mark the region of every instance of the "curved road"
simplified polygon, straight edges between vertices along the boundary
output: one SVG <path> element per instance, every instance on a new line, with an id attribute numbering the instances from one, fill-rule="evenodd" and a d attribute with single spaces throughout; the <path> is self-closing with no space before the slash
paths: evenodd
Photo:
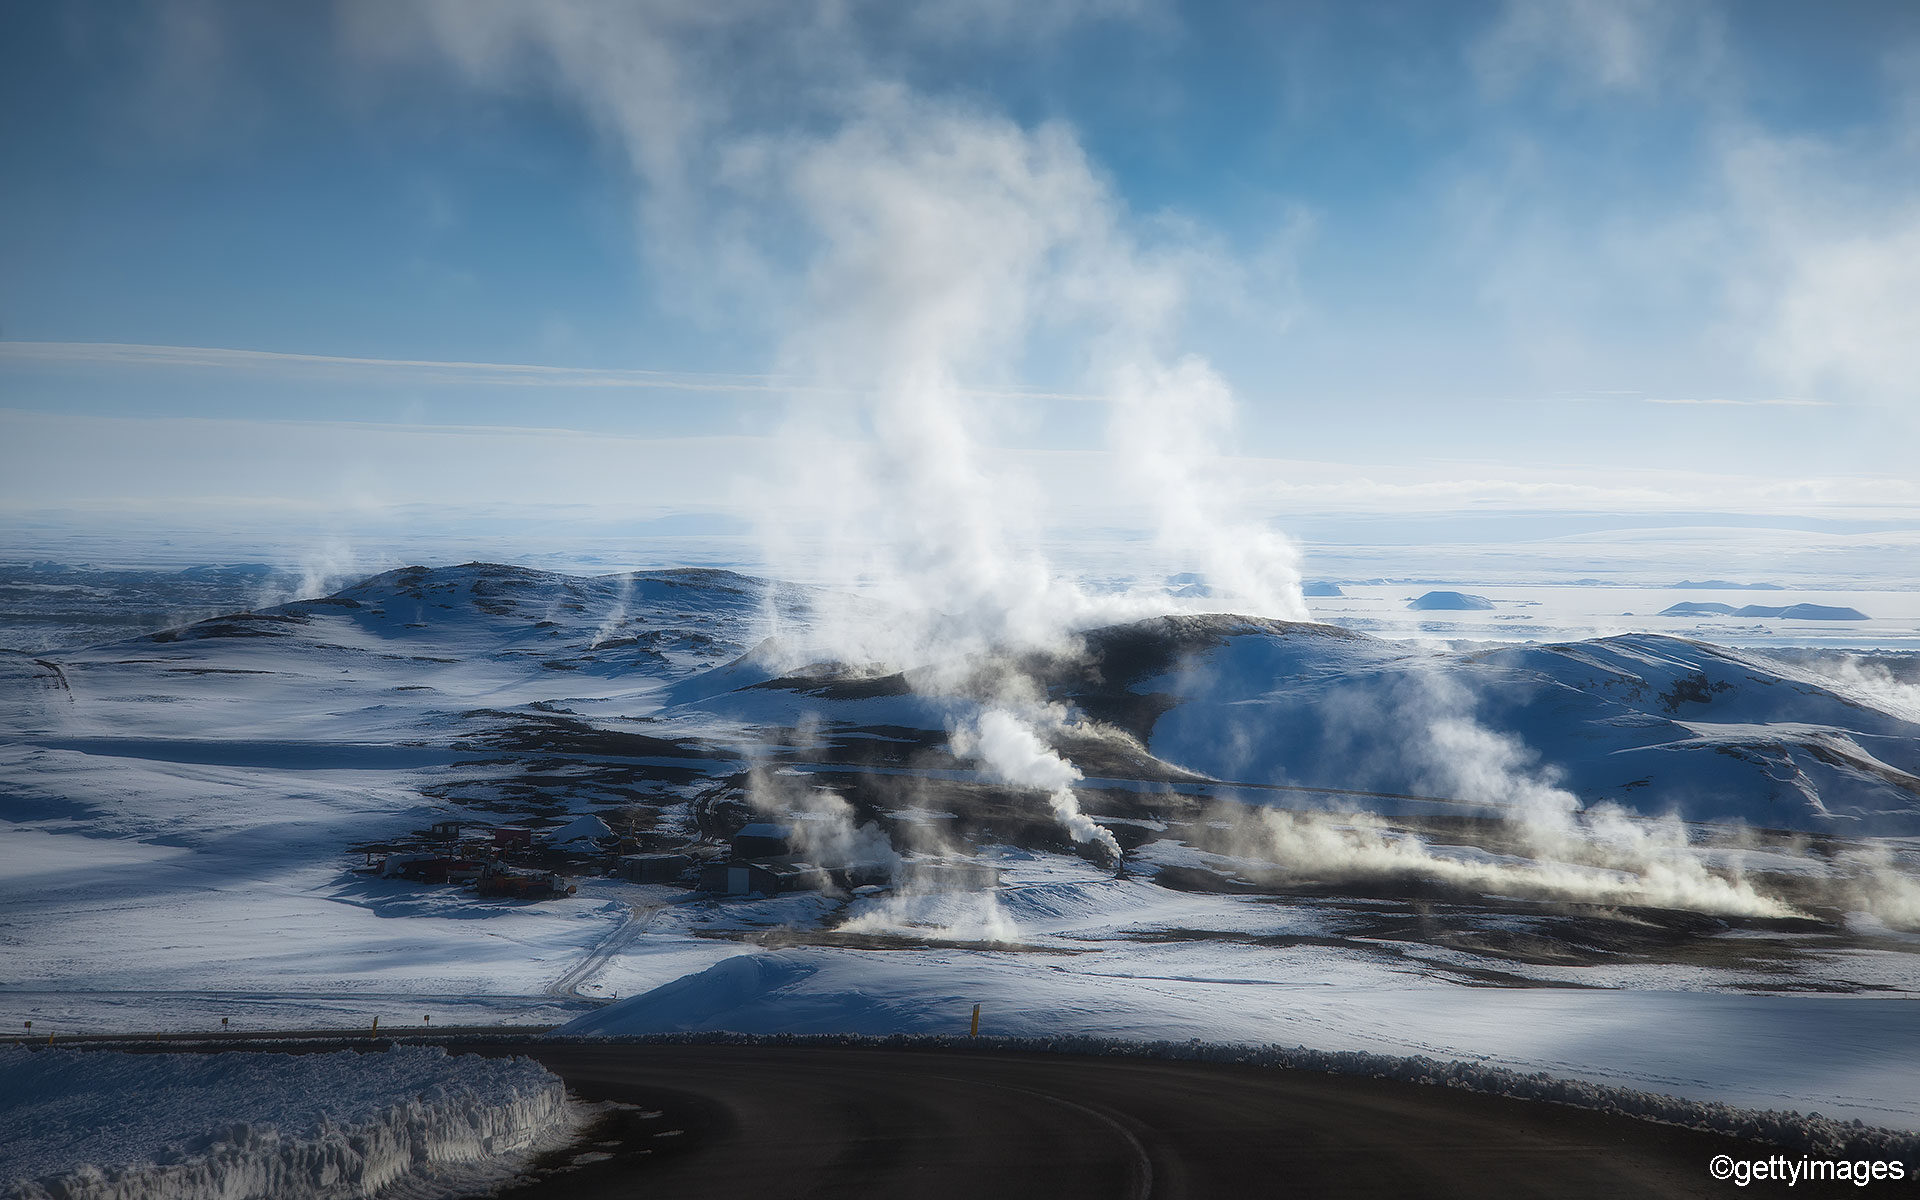
<path id="1" fill-rule="evenodd" d="M 1404 1083 L 1261 1068 L 1148 1060 L 770 1046 L 637 1046 L 521 1043 L 489 1047 L 484 1053 L 528 1053 L 562 1076 L 581 1097 L 639 1106 L 621 1110 L 547 1165 L 578 1164 L 495 1196 L 534 1197 L 982 1198 L 990 1200 L 1271 1196 L 1488 1197 L 1726 1196 L 1731 1186 L 1709 1180 L 1707 1162 L 1717 1152 L 1758 1159 L 1773 1151 L 1732 1139 L 1546 1105 Z"/>

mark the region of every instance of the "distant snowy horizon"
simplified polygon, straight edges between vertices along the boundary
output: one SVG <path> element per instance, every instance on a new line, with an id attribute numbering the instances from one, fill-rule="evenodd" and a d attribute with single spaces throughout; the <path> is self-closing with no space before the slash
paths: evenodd
<path id="1" fill-rule="evenodd" d="M 1392 572 L 1410 560 L 1380 547 L 1370 553 L 1327 553 L 1309 545 L 1306 562 L 1347 569 L 1306 573 L 1308 617 L 1389 638 L 1499 642 L 1568 640 L 1640 632 L 1688 637 L 1732 646 L 1826 648 L 1920 653 L 1920 593 L 1871 578 L 1796 584 L 1790 571 L 1736 573 L 1738 578 L 1685 578 L 1652 562 L 1612 577 L 1574 576 L 1574 563 L 1555 571 L 1550 560 L 1515 563 L 1485 547 L 1481 574 L 1448 573 L 1445 557 L 1427 556 L 1432 573 Z M 605 550 L 487 556 L 510 547 L 493 540 L 452 553 L 429 553 L 435 545 L 419 539 L 393 544 L 380 558 L 367 562 L 336 545 L 332 557 L 292 556 L 262 545 L 254 556 L 215 554 L 248 545 L 171 540 L 166 545 L 62 542 L 75 557 L 1 557 L 0 592 L 0 648 L 28 652 L 72 648 L 182 624 L 189 620 L 325 596 L 376 574 L 405 566 L 447 567 L 469 562 L 495 562 L 590 580 L 641 571 L 711 568 L 771 579 L 747 542 L 690 535 L 609 542 Z M 1083 547 L 1060 546 L 1059 561 L 1081 563 L 1064 577 L 1092 594 L 1136 592 L 1167 597 L 1158 611 L 1179 612 L 1185 598 L 1206 593 L 1206 576 L 1193 572 L 1127 573 Z M 1758 596 L 1766 607 L 1812 606 L 1832 614 L 1860 613 L 1864 620 L 1737 615 Z M 1435 592 L 1474 593 L 1489 604 L 1474 610 L 1419 611 L 1415 598 Z M 858 594 L 862 583 L 822 574 L 777 580 Z M 1251 617 L 1267 614 L 1229 604 L 1225 608 Z"/>

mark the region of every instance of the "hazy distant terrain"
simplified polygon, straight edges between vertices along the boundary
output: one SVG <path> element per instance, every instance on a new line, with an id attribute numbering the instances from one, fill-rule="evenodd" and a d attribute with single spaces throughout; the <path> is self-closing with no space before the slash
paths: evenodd
<path id="1" fill-rule="evenodd" d="M 0 565 L 0 649 L 34 652 L 79 647 L 188 623 L 202 618 L 275 604 L 301 594 L 301 576 L 258 564 L 224 566 L 148 568 L 69 566 L 49 560 L 25 564 Z"/>

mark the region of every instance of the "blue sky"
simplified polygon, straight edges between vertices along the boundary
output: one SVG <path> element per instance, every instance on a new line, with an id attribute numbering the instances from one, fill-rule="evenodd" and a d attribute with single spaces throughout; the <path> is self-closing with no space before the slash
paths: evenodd
<path id="1" fill-rule="evenodd" d="M 10 508 L 183 509 L 253 500 L 297 508 L 468 500 L 478 472 L 501 503 L 584 503 L 650 515 L 746 503 L 718 481 L 647 484 L 691 437 L 754 470 L 794 429 L 793 397 L 886 388 L 931 363 L 992 419 L 964 418 L 990 454 L 1077 457 L 1058 477 L 1103 479 L 1115 345 L 1138 342 L 1161 364 L 1201 355 L 1238 401 L 1206 452 L 1231 456 L 1240 499 L 1277 524 L 1334 511 L 1725 511 L 1915 523 L 1920 360 L 1920 9 L 1910 4 L 1650 3 L 1159 4 L 1148 0 L 977 0 L 945 6 L 663 3 L 649 5 L 7 5 L 0 53 L 0 390 Z M 529 452 L 561 455 L 514 484 L 471 447 L 520 427 L 619 437 L 637 470 L 587 479 L 546 434 Z M 981 258 L 953 227 L 971 222 L 1034 242 L 949 288 Z M 403 437 L 420 465 L 416 487 L 373 486 Z M 870 412 L 806 428 L 859 439 L 891 419 Z M 301 451 L 286 422 L 324 427 L 325 458 Z M 877 356 L 872 344 L 925 337 L 921 358 Z M 901 268 L 933 238 L 927 290 Z M 72 471 L 76 454 L 113 469 Z"/>

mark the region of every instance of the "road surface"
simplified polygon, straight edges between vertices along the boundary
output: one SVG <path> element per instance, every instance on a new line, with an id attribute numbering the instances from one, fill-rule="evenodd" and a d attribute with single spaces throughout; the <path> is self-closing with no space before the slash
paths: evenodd
<path id="1" fill-rule="evenodd" d="M 1728 1195 L 1734 1189 L 1707 1176 L 1714 1154 L 1757 1159 L 1773 1152 L 1733 1139 L 1541 1104 L 1396 1082 L 1262 1068 L 1135 1059 L 772 1046 L 620 1046 L 525 1042 L 491 1046 L 485 1053 L 528 1053 L 562 1076 L 582 1098 L 626 1103 L 570 1152 L 575 1164 L 503 1194 L 515 1200 L 556 1197 L 944 1198 L 979 1200 L 1311 1196 L 1446 1197 L 1583 1197 Z"/>

